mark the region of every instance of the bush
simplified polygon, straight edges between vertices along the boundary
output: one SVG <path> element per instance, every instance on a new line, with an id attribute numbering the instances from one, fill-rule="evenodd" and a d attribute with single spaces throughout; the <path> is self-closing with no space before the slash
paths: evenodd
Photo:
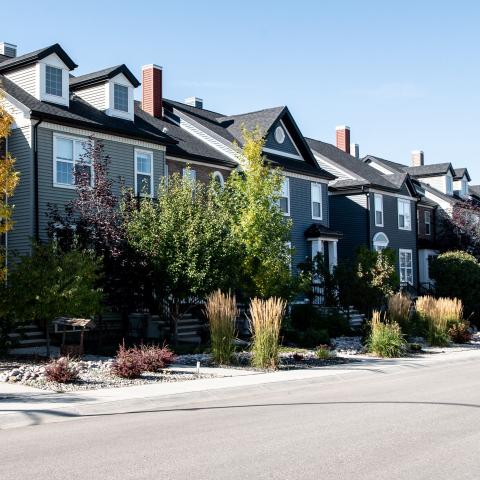
<path id="1" fill-rule="evenodd" d="M 67 383 L 75 381 L 79 375 L 79 370 L 71 359 L 67 356 L 55 360 L 51 360 L 49 364 L 45 368 L 45 375 L 47 380 L 56 382 L 61 383 Z"/>
<path id="2" fill-rule="evenodd" d="M 473 318 L 477 323 L 480 318 L 480 263 L 471 255 L 463 251 L 454 251 L 441 254 L 431 263 L 430 274 L 435 281 L 436 294 L 441 297 L 446 297 L 457 298 L 462 301 L 467 319 L 473 314 Z"/>
<path id="3" fill-rule="evenodd" d="M 252 355 L 252 365 L 261 368 L 275 368 L 278 364 L 278 345 L 281 323 L 285 312 L 286 302 L 280 298 L 272 297 L 266 300 L 255 298 L 250 302 L 250 324 L 253 335 L 251 351 Z"/>
<path id="4" fill-rule="evenodd" d="M 388 298 L 388 317 L 390 321 L 398 323 L 402 329 L 403 333 L 410 333 L 409 317 L 411 304 L 411 300 L 406 296 L 399 292 L 398 294 L 392 295 Z"/>
<path id="5" fill-rule="evenodd" d="M 470 325 L 468 321 L 462 321 L 452 324 L 448 331 L 448 334 L 451 340 L 455 343 L 469 343 L 472 337 L 472 334 L 470 330 Z"/>
<path id="6" fill-rule="evenodd" d="M 463 318 L 463 310 L 462 303 L 459 299 L 441 298 L 436 298 L 429 296 L 418 297 L 416 304 L 416 308 L 418 315 L 425 321 L 427 339 L 430 344 L 436 346 L 448 346 L 450 339 L 448 332 L 450 327 L 461 322 Z"/>
<path id="7" fill-rule="evenodd" d="M 123 343 L 119 348 L 115 359 L 112 365 L 112 373 L 123 378 L 131 379 L 140 377 L 140 375 L 146 371 L 145 359 L 141 349 L 135 348 L 126 348 Z"/>
<path id="8" fill-rule="evenodd" d="M 301 346 L 310 348 L 315 347 L 321 344 L 330 344 L 330 338 L 326 329 L 316 329 L 312 328 L 307 330 L 301 334 L 300 339 Z"/>
<path id="9" fill-rule="evenodd" d="M 333 357 L 334 357 L 334 352 L 330 351 L 329 345 L 319 345 L 317 348 L 315 353 L 318 359 L 325 360 L 329 359 Z"/>
<path id="10" fill-rule="evenodd" d="M 235 327 L 237 312 L 235 296 L 231 296 L 230 293 L 224 295 L 219 289 L 208 296 L 206 303 L 205 312 L 209 322 L 212 353 L 213 359 L 220 364 L 229 364 L 234 351 Z"/>
<path id="11" fill-rule="evenodd" d="M 371 323 L 371 331 L 367 341 L 368 351 L 382 357 L 392 358 L 402 356 L 404 355 L 407 347 L 407 344 L 404 338 L 398 323 L 394 322 L 382 322 L 380 313 L 374 310 Z"/>
<path id="12" fill-rule="evenodd" d="M 167 345 L 161 347 L 153 345 L 151 346 L 141 346 L 141 352 L 143 359 L 144 365 L 144 369 L 149 372 L 156 372 L 160 371 L 172 363 L 175 358 L 175 354 L 171 351 Z"/>

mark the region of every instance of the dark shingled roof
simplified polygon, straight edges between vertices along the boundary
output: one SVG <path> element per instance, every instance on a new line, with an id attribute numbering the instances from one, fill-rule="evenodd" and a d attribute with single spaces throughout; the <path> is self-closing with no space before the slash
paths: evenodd
<path id="1" fill-rule="evenodd" d="M 332 161 L 340 167 L 357 177 L 356 179 L 338 180 L 331 186 L 333 189 L 348 188 L 363 186 L 374 186 L 390 190 L 399 190 L 402 186 L 407 177 L 404 173 L 394 177 L 383 175 L 377 170 L 360 160 L 346 153 L 332 144 L 309 138 L 306 138 L 307 142 L 312 150 Z"/>
<path id="2" fill-rule="evenodd" d="M 0 75 L 0 83 L 7 94 L 9 94 L 32 111 L 31 113 L 34 118 L 39 118 L 76 127 L 82 127 L 97 131 L 118 134 L 125 137 L 139 139 L 163 145 L 175 143 L 174 140 L 160 131 L 147 128 L 135 119 L 134 123 L 131 121 L 109 116 L 105 113 L 95 108 L 80 98 L 73 95 L 70 101 L 69 107 L 60 106 L 45 102 L 40 101 L 26 92 L 4 76 Z"/>
<path id="3" fill-rule="evenodd" d="M 54 53 L 58 55 L 59 57 L 65 64 L 69 70 L 72 70 L 78 66 L 73 61 L 58 43 L 17 57 L 16 57 L 0 62 L 0 73 L 4 73 L 13 70 L 30 65 Z"/>
<path id="4" fill-rule="evenodd" d="M 71 77 L 69 82 L 72 91 L 81 88 L 82 88 L 104 82 L 114 77 L 119 74 L 123 74 L 135 88 L 141 84 L 138 80 L 128 68 L 125 64 L 122 64 L 87 74 L 76 77 Z"/>
<path id="5" fill-rule="evenodd" d="M 466 176 L 467 180 L 471 182 L 471 178 L 467 169 L 468 168 L 457 168 L 456 170 L 455 168 L 455 173 L 454 180 L 460 180 L 464 177 L 462 176 Z"/>
<path id="6" fill-rule="evenodd" d="M 480 185 L 470 185 L 469 188 L 469 192 L 474 195 L 476 196 L 480 196 Z"/>
<path id="7" fill-rule="evenodd" d="M 320 224 L 314 223 L 307 228 L 304 233 L 304 236 L 307 238 L 332 237 L 330 238 L 340 238 L 344 235 L 341 232 L 333 230 L 325 226 Z"/>
<path id="8" fill-rule="evenodd" d="M 366 156 L 362 158 L 362 162 L 363 161 L 367 163 L 368 161 L 373 159 L 374 160 L 381 164 L 388 169 L 393 172 L 402 172 L 406 170 L 404 170 L 407 166 L 402 164 L 381 158 L 377 156 L 369 155 Z"/>
<path id="9" fill-rule="evenodd" d="M 405 167 L 404 170 L 414 177 L 423 177 L 443 175 L 447 173 L 450 170 L 454 175 L 454 171 L 450 162 L 445 163 L 431 164 L 413 167 Z"/>

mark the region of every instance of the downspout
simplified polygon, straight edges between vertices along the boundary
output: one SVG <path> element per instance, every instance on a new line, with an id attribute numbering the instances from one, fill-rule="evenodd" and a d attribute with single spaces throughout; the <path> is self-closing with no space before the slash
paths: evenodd
<path id="1" fill-rule="evenodd" d="M 38 154 L 38 127 L 42 122 L 44 120 L 40 120 L 34 124 L 33 129 L 34 155 L 34 238 L 37 243 L 40 241 L 39 212 L 39 182 L 38 175 L 39 177 Z"/>

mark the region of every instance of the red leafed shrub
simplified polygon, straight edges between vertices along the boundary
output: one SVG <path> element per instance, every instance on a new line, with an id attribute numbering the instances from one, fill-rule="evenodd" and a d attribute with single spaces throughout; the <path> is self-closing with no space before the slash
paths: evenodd
<path id="1" fill-rule="evenodd" d="M 172 363 L 176 355 L 171 351 L 167 345 L 162 346 L 164 347 L 154 346 L 143 346 L 141 350 L 143 357 L 146 371 L 153 372 L 157 372 Z"/>
<path id="2" fill-rule="evenodd" d="M 470 330 L 470 325 L 468 321 L 462 321 L 455 323 L 449 328 L 448 333 L 451 339 L 455 343 L 469 343 L 472 337 L 472 334 Z"/>
<path id="3" fill-rule="evenodd" d="M 51 360 L 49 364 L 45 368 L 45 374 L 46 378 L 50 381 L 54 381 L 60 383 L 65 383 L 72 382 L 78 378 L 79 372 L 78 368 L 74 364 L 71 359 L 67 356 L 68 357 L 61 357 L 55 360 Z"/>
<path id="4" fill-rule="evenodd" d="M 112 372 L 116 375 L 125 378 L 138 378 L 142 373 L 146 371 L 144 356 L 141 349 L 137 348 L 126 348 L 124 344 L 120 346 L 115 359 L 112 365 Z"/>

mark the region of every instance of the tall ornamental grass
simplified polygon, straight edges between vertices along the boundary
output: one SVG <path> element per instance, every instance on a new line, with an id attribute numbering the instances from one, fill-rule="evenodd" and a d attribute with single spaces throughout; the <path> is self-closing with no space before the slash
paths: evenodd
<path id="1" fill-rule="evenodd" d="M 382 317 L 379 311 L 374 311 L 372 317 L 370 334 L 367 341 L 368 350 L 378 356 L 383 357 L 392 358 L 402 356 L 405 354 L 407 344 L 405 340 L 400 327 L 397 322 L 382 321 Z"/>
<path id="2" fill-rule="evenodd" d="M 437 299 L 431 296 L 424 296 L 418 298 L 416 302 L 416 310 L 421 319 L 425 322 L 428 342 L 432 345 L 437 346 L 444 346 L 448 345 L 450 338 L 448 333 L 451 326 L 461 323 L 463 318 L 463 306 L 461 300 L 454 298 L 454 299 L 443 297 Z"/>
<path id="3" fill-rule="evenodd" d="M 279 338 L 282 319 L 285 313 L 286 306 L 286 302 L 280 298 L 272 297 L 266 300 L 255 298 L 250 302 L 250 322 L 253 338 L 251 349 L 252 359 L 251 361 L 253 366 L 261 368 L 276 368 L 278 364 Z"/>
<path id="4" fill-rule="evenodd" d="M 232 355 L 234 352 L 234 341 L 236 333 L 235 328 L 235 322 L 237 314 L 236 299 L 229 293 L 225 294 L 218 290 L 208 296 L 205 307 L 205 313 L 209 322 L 211 340 L 212 354 L 215 361 L 220 364 L 226 364 L 230 363 Z"/>
<path id="5" fill-rule="evenodd" d="M 409 316 L 410 312 L 411 300 L 400 292 L 392 295 L 388 298 L 388 317 L 391 322 L 395 322 L 399 324 L 402 329 L 404 333 L 408 333 L 409 327 Z"/>

